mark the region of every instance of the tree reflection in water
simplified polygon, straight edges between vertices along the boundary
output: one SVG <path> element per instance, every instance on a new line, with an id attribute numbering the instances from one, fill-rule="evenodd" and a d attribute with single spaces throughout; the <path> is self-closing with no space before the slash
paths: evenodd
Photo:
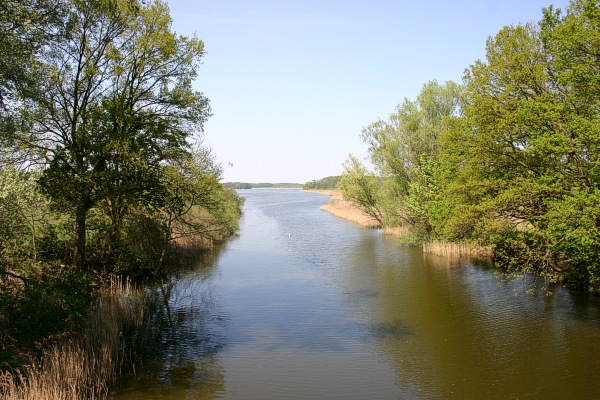
<path id="1" fill-rule="evenodd" d="M 206 278 L 198 275 L 209 271 L 193 273 L 189 276 L 174 277 L 166 281 L 146 288 L 146 307 L 143 326 L 133 336 L 133 349 L 137 372 L 124 377 L 119 384 L 119 399 L 174 399 L 183 398 L 208 399 L 217 397 L 224 389 L 224 374 L 219 355 L 224 346 L 224 335 L 227 321 L 218 310 L 213 298 L 211 288 L 206 283 Z"/>

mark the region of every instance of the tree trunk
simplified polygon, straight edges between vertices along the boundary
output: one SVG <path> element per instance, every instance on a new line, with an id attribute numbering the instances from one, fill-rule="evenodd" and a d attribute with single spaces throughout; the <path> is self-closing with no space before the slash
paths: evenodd
<path id="1" fill-rule="evenodd" d="M 171 241 L 172 237 L 172 217 L 171 213 L 168 213 L 167 218 L 163 227 L 164 231 L 164 237 L 161 252 L 158 263 L 157 268 L 157 274 L 159 275 L 163 273 L 163 266 L 166 254 L 167 249 Z"/>
<path id="2" fill-rule="evenodd" d="M 108 202 L 108 211 L 111 222 L 109 229 L 109 244 L 111 253 L 120 248 L 122 240 L 122 230 L 124 218 L 126 214 L 126 202 L 119 196 L 112 196 Z M 111 254 L 114 256 L 117 254 Z"/>
<path id="3" fill-rule="evenodd" d="M 88 209 L 85 204 L 87 202 L 83 201 L 76 206 L 76 260 L 77 265 L 81 270 L 85 270 L 86 258 L 86 223 L 87 213 Z"/>

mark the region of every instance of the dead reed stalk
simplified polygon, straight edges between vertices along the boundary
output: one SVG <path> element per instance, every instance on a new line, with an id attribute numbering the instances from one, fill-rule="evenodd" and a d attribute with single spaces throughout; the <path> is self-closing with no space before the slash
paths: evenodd
<path id="1" fill-rule="evenodd" d="M 0 373 L 0 398 L 7 400 L 54 400 L 103 399 L 108 396 L 109 387 L 115 380 L 127 357 L 127 349 L 125 345 L 124 332 L 136 325 L 141 324 L 143 316 L 143 295 L 127 282 L 123 283 L 117 279 L 113 279 L 111 283 L 95 298 L 86 327 L 80 334 L 56 344 L 44 352 L 40 359 L 13 372 Z"/>
<path id="2" fill-rule="evenodd" d="M 383 234 L 386 235 L 401 239 L 410 236 L 410 227 L 405 225 L 399 226 L 387 226 L 387 225 L 383 227 Z"/>
<path id="3" fill-rule="evenodd" d="M 340 190 L 328 189 L 312 189 L 310 190 L 302 190 L 305 192 L 323 194 L 331 196 L 331 200 L 343 200 L 343 195 Z"/>
<path id="4" fill-rule="evenodd" d="M 491 248 L 483 246 L 479 246 L 464 242 L 455 242 L 433 241 L 421 243 L 421 246 L 424 253 L 452 257 L 466 256 L 485 257 L 489 257 L 493 254 Z"/>

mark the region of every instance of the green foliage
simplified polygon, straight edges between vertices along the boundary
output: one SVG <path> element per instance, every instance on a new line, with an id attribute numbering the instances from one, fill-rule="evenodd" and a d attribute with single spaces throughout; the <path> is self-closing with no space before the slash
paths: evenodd
<path id="1" fill-rule="evenodd" d="M 47 262 L 60 262 L 66 265 L 74 265 L 74 253 L 73 249 L 75 240 L 73 225 L 64 215 L 54 213 L 48 215 L 48 219 L 45 224 L 43 234 L 39 237 L 38 244 L 38 256 L 40 261 Z"/>
<path id="2" fill-rule="evenodd" d="M 465 77 L 466 92 L 464 130 L 451 140 L 463 159 L 454 186 L 473 193 L 457 202 L 478 218 L 469 234 L 495 244 L 498 264 L 534 272 L 551 280 L 565 280 L 577 287 L 597 291 L 597 267 L 595 262 L 597 229 L 594 217 L 598 209 L 596 198 L 598 160 L 597 109 L 590 105 L 597 104 L 596 92 L 589 89 L 595 84 L 597 59 L 585 49 L 595 44 L 600 20 L 595 2 L 573 2 L 569 12 L 564 18 L 552 9 L 547 10 L 540 30 L 531 24 L 503 28 L 495 37 L 488 40 L 486 62 L 477 61 L 468 71 Z"/>
<path id="3" fill-rule="evenodd" d="M 338 186 L 342 192 L 345 199 L 351 202 L 355 205 L 362 211 L 382 224 L 383 215 L 378 197 L 379 179 L 368 171 L 355 156 L 350 155 L 349 159 L 343 165 L 344 169 L 343 173 L 339 181 Z"/>
<path id="4" fill-rule="evenodd" d="M 89 307 L 91 288 L 90 281 L 78 269 L 54 263 L 50 264 L 33 264 L 27 268 L 26 274 L 21 279 L 0 277 L 0 313 L 0 369 L 15 367 L 26 361 L 26 357 L 42 348 L 45 342 L 63 334 L 77 330 L 86 316 Z"/>
<path id="5" fill-rule="evenodd" d="M 302 188 L 302 184 L 294 183 L 270 183 L 266 182 L 260 183 L 236 182 L 227 182 L 223 183 L 224 188 L 235 189 L 241 189 L 264 188 Z"/>
<path id="6" fill-rule="evenodd" d="M 172 32 L 168 6 L 162 1 L 112 0 L 77 1 L 27 0 L 19 2 L 0 1 L 0 185 L 0 352 L 0 361 L 12 364 L 19 352 L 30 352 L 44 339 L 77 329 L 87 310 L 92 280 L 105 273 L 118 273 L 133 277 L 144 277 L 164 273 L 171 267 L 184 265 L 185 251 L 202 252 L 233 234 L 237 230 L 243 200 L 219 183 L 222 172 L 210 150 L 202 145 L 200 132 L 211 111 L 207 99 L 192 87 L 205 48 L 198 38 L 180 36 Z M 29 173 L 18 168 L 31 168 Z"/>
<path id="7" fill-rule="evenodd" d="M 155 276 L 158 269 L 158 261 L 160 258 L 161 250 L 165 245 L 164 237 L 165 233 L 164 225 L 159 217 L 146 214 L 134 214 L 128 216 L 123 223 L 123 234 L 120 242 L 111 254 L 109 260 L 97 260 L 103 263 L 102 267 L 109 270 L 115 274 L 139 279 Z M 101 246 L 99 250 L 104 249 Z"/>
<path id="8" fill-rule="evenodd" d="M 64 11 L 62 0 L 0 0 L 0 127 L 6 129 L 11 125 L 7 119 L 15 116 L 10 114 L 10 110 L 18 100 L 19 95 L 26 91 L 36 90 L 37 78 L 33 72 L 32 67 L 41 48 L 52 39 Z"/>
<path id="9" fill-rule="evenodd" d="M 594 292 L 600 292 L 600 191 L 597 189 L 591 192 L 585 191 L 573 193 L 560 200 L 550 203 L 548 212 L 545 217 L 547 224 L 547 228 L 544 232 L 544 236 L 548 243 L 546 255 L 546 261 L 550 271 L 560 275 L 569 284 L 581 289 L 588 289 Z"/>
<path id="10" fill-rule="evenodd" d="M 341 176 L 330 176 L 318 180 L 314 180 L 307 182 L 303 185 L 303 190 L 331 190 L 336 189 L 340 180 Z"/>
<path id="11" fill-rule="evenodd" d="M 178 243 L 184 247 L 195 247 L 198 241 L 221 241 L 233 234 L 238 228 L 238 222 L 241 215 L 241 201 L 233 189 L 226 189 L 219 182 L 222 172 L 221 167 L 217 164 L 211 151 L 199 145 L 193 152 L 180 159 L 178 163 L 165 168 L 165 191 L 160 213 L 164 227 L 164 243 L 161 255 L 158 259 L 158 268 L 162 269 L 169 247 Z"/>
<path id="12" fill-rule="evenodd" d="M 462 87 L 450 81 L 443 86 L 433 81 L 425 85 L 415 101 L 405 100 L 387 120 L 380 120 L 363 129 L 362 138 L 369 146 L 369 158 L 378 173 L 379 180 L 369 174 L 356 159 L 350 158 L 347 162 L 339 185 L 345 197 L 361 207 L 382 222 L 388 225 L 407 225 L 413 228 L 415 237 L 424 238 L 430 235 L 433 229 L 429 216 L 434 209 L 439 208 L 438 202 L 445 182 L 441 180 L 442 167 L 438 159 L 440 151 L 439 141 L 442 134 L 448 127 L 451 121 L 460 115 L 459 100 Z"/>
<path id="13" fill-rule="evenodd" d="M 46 217 L 49 213 L 48 202 L 38 189 L 37 182 L 40 174 L 33 172 L 28 173 L 18 171 L 13 168 L 1 169 L 0 172 L 0 266 L 18 263 L 20 259 L 37 258 L 39 236 L 47 226 Z"/>
<path id="14" fill-rule="evenodd" d="M 74 330 L 84 317 L 89 303 L 90 281 L 77 269 L 60 264 L 59 260 L 68 260 L 70 241 L 61 235 L 61 224 L 51 218 L 55 216 L 48 207 L 48 202 L 40 192 L 37 183 L 40 173 L 18 171 L 13 168 L 0 169 L 0 364 L 0 368 L 15 366 L 22 361 L 20 354 L 27 355 L 39 348 L 40 342 L 58 334 Z"/>
<path id="15" fill-rule="evenodd" d="M 193 150 L 189 144 L 199 139 L 198 134 L 210 112 L 207 99 L 191 87 L 205 49 L 203 43 L 195 37 L 178 36 L 171 31 L 171 20 L 167 5 L 159 0 L 149 2 L 95 0 L 86 2 L 72 1 L 61 3 L 60 13 L 50 13 L 57 24 L 51 35 L 12 38 L 32 41 L 29 55 L 38 57 L 29 67 L 36 75 L 36 90 L 16 90 L 22 86 L 13 85 L 14 104 L 10 111 L 25 124 L 2 132 L 3 145 L 7 153 L 19 154 L 26 165 L 34 163 L 43 166 L 39 175 L 29 181 L 29 188 L 14 188 L 18 193 L 9 198 L 8 188 L 15 183 L 4 185 L 2 217 L 8 223 L 3 234 L 15 236 L 11 249 L 36 258 L 38 229 L 48 210 L 46 199 L 35 186 L 39 182 L 54 211 L 61 212 L 43 223 L 48 235 L 42 235 L 46 257 L 58 256 L 69 263 L 75 257 L 77 264 L 100 271 L 111 271 L 115 265 L 129 265 L 122 270 L 134 271 L 129 264 L 141 265 L 149 263 L 152 253 L 135 246 L 128 233 L 137 222 L 169 220 L 168 228 L 148 229 L 148 233 L 159 250 L 172 241 L 171 221 L 175 221 L 187 236 L 201 236 L 209 240 L 219 240 L 235 231 L 239 217 L 239 200 L 219 184 L 221 169 L 201 143 Z M 31 1 L 10 12 L 29 17 L 45 12 L 47 3 Z M 74 227 L 74 231 L 58 233 L 58 223 L 46 223 L 51 219 Z M 1 19 L 0 28 L 10 30 L 10 23 Z M 64 251 L 74 240 L 76 244 L 74 251 Z M 48 243 L 54 243 L 59 251 L 51 251 Z M 22 240 L 27 232 L 30 238 L 29 243 Z M 43 52 L 36 53 L 38 46 L 45 46 Z"/>
<path id="16" fill-rule="evenodd" d="M 600 188 L 600 81 L 598 49 L 600 45 L 600 7 L 595 0 L 573 0 L 565 14 L 551 7 L 545 10 L 540 25 L 528 24 L 505 27 L 487 41 L 485 60 L 478 60 L 466 70 L 462 87 L 451 83 L 441 86 L 434 82 L 427 84 L 414 102 L 406 99 L 386 121 L 379 120 L 362 131 L 362 138 L 369 146 L 370 159 L 378 175 L 370 173 L 354 159 L 347 161 L 341 182 L 346 182 L 344 188 L 357 202 L 376 210 L 387 225 L 408 224 L 418 239 L 467 240 L 493 247 L 497 264 L 509 271 L 531 272 L 551 282 L 565 282 L 577 288 L 600 292 L 599 234 L 600 218 L 598 195 Z"/>
<path id="17" fill-rule="evenodd" d="M 232 189 L 251 189 L 253 188 L 253 184 L 245 182 L 227 182 L 223 184 L 224 187 Z"/>
<path id="18" fill-rule="evenodd" d="M 196 38 L 178 36 L 171 32 L 171 21 L 167 6 L 159 1 L 148 2 L 95 0 L 87 2 L 67 2 L 68 13 L 54 40 L 49 42 L 47 51 L 40 54 L 37 71 L 40 76 L 38 91 L 22 93 L 20 113 L 28 123 L 27 129 L 14 132 L 6 141 L 31 154 L 32 160 L 47 164 L 40 182 L 55 206 L 73 214 L 77 228 L 77 253 L 80 266 L 86 263 L 86 225 L 88 212 L 102 203 L 111 221 L 112 241 L 118 241 L 122 223 L 128 208 L 140 206 L 158 207 L 162 198 L 161 174 L 164 165 L 188 151 L 188 140 L 200 130 L 209 113 L 208 101 L 202 94 L 193 90 L 192 84 L 203 53 L 203 43 Z"/>

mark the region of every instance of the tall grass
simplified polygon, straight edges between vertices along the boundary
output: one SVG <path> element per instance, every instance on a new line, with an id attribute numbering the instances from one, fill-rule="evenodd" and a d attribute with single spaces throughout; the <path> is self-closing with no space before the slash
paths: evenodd
<path id="1" fill-rule="evenodd" d="M 452 257 L 466 256 L 485 257 L 491 257 L 492 251 L 490 247 L 478 246 L 465 242 L 455 242 L 433 241 L 421 243 L 422 249 L 424 253 Z"/>
<path id="2" fill-rule="evenodd" d="M 328 189 L 311 189 L 309 190 L 302 190 L 305 192 L 323 194 L 328 195 L 330 196 L 332 200 L 343 200 L 343 195 L 340 190 Z"/>
<path id="3" fill-rule="evenodd" d="M 128 358 L 126 342 L 127 332 L 142 323 L 143 315 L 143 295 L 127 282 L 123 283 L 117 279 L 112 279 L 93 301 L 92 308 L 86 325 L 82 332 L 59 342 L 44 351 L 42 357 L 16 371 L 0 373 L 0 398 L 7 400 L 56 400 L 103 399 L 108 396 L 109 388 L 114 382 Z"/>
<path id="4" fill-rule="evenodd" d="M 410 231 L 410 227 L 406 225 L 398 226 L 389 226 L 387 225 L 383 227 L 382 233 L 385 235 L 392 236 L 399 239 L 404 239 L 410 237 L 411 233 Z"/>

